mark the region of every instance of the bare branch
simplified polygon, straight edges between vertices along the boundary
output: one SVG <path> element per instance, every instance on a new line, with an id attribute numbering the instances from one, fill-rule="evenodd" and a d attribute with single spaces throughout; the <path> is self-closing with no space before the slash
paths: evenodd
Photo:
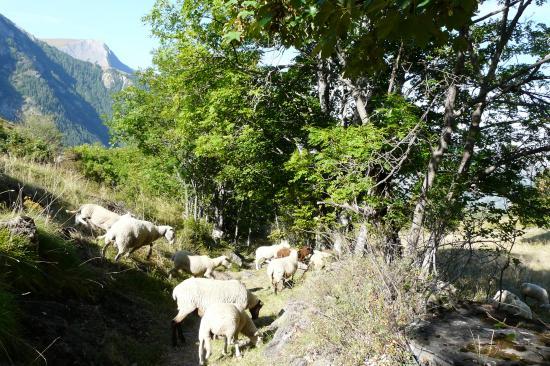
<path id="1" fill-rule="evenodd" d="M 498 14 L 520 2 L 522 0 L 517 0 L 499 9 L 482 16 L 478 18 L 472 20 L 474 24 L 482 21 L 494 15 Z"/>

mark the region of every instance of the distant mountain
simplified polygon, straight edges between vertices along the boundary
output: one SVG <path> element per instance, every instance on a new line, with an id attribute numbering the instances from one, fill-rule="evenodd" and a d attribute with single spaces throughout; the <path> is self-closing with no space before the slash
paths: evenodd
<path id="1" fill-rule="evenodd" d="M 112 94 L 132 83 L 131 75 L 113 68 L 104 69 L 96 64 L 79 60 L 35 38 L 19 28 L 12 22 L 0 14 L 0 117 L 14 121 L 19 121 L 29 114 L 51 115 L 64 136 L 64 143 L 68 145 L 99 142 L 107 145 L 109 136 L 107 127 L 102 123 L 101 115 L 110 116 L 112 112 Z"/>
<path id="2" fill-rule="evenodd" d="M 113 53 L 105 43 L 97 40 L 71 39 L 41 39 L 41 40 L 79 60 L 86 61 L 97 64 L 104 69 L 112 68 L 127 73 L 131 74 L 135 71 L 120 61 L 117 56 Z"/>

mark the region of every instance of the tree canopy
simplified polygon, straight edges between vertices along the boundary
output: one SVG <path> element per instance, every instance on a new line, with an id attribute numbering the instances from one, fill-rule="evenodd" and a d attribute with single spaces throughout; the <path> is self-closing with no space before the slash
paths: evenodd
<path id="1" fill-rule="evenodd" d="M 408 253 L 426 262 L 435 252 L 446 233 L 460 225 L 465 212 L 489 202 L 504 215 L 540 225 L 548 225 L 549 210 L 542 185 L 548 172 L 549 130 L 548 24 L 536 24 L 525 17 L 526 9 L 542 5 L 528 0 L 505 1 L 494 11 L 481 15 L 477 1 L 432 0 L 420 1 L 222 1 L 158 1 L 146 19 L 162 43 L 155 56 L 155 67 L 140 74 L 140 83 L 119 95 L 111 125 L 115 140 L 135 147 L 161 161 L 180 187 L 178 193 L 187 206 L 186 214 L 209 219 L 237 243 L 243 234 L 265 236 L 275 228 L 302 241 L 322 245 L 323 239 L 337 233 L 356 236 L 357 251 L 361 251 L 361 235 L 377 235 L 390 257 L 405 247 Z M 265 65 L 261 60 L 267 48 L 294 47 L 298 56 L 288 65 Z M 431 240 L 421 239 L 427 230 Z"/>

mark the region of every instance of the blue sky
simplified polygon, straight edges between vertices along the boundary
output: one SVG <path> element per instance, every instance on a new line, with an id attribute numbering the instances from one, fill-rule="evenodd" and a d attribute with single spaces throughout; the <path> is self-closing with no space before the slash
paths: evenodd
<path id="1" fill-rule="evenodd" d="M 104 41 L 119 58 L 124 63 L 135 69 L 151 66 L 151 52 L 158 44 L 157 40 L 150 36 L 149 27 L 141 21 L 142 16 L 148 13 L 156 0 L 0 0 L 0 13 L 28 32 L 39 38 L 64 38 L 95 39 Z"/>

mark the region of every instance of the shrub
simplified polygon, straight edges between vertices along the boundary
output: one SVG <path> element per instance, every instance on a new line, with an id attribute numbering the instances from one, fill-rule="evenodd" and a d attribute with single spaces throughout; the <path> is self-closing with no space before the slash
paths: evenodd
<path id="1" fill-rule="evenodd" d="M 288 355 L 293 358 L 297 355 L 312 354 L 319 355 L 337 365 L 356 365 L 363 364 L 390 365 L 403 364 L 410 361 L 410 355 L 407 349 L 404 336 L 405 328 L 422 307 L 422 293 L 412 290 L 419 287 L 414 273 L 408 265 L 393 262 L 390 267 L 380 258 L 373 256 L 369 259 L 357 258 L 349 259 L 333 264 L 328 272 L 318 272 L 308 278 L 297 294 L 297 298 L 310 304 L 317 310 L 311 319 L 311 326 L 292 341 Z"/>
<path id="2" fill-rule="evenodd" d="M 193 251 L 204 251 L 213 247 L 215 243 L 211 236 L 212 228 L 212 224 L 210 224 L 205 220 L 201 219 L 197 220 L 193 218 L 189 218 L 184 221 L 183 228 L 179 234 L 181 238 L 182 245 L 182 249 L 189 249 Z"/>

